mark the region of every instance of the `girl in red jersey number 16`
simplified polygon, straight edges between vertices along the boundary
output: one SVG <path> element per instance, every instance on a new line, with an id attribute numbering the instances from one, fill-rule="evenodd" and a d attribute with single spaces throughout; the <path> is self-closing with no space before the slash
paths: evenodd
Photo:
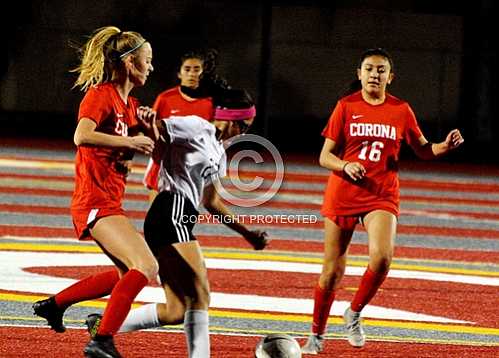
<path id="1" fill-rule="evenodd" d="M 405 141 L 421 159 L 431 159 L 444 154 L 462 144 L 463 139 L 458 129 L 451 130 L 443 142 L 431 144 L 422 134 L 412 110 L 408 103 L 387 93 L 386 88 L 394 79 L 394 68 L 392 59 L 386 51 L 380 48 L 368 50 L 362 55 L 357 72 L 358 83 L 361 87 L 339 100 L 322 135 L 326 138 L 320 154 L 320 165 L 331 171 L 324 197 L 321 213 L 324 217 L 325 240 L 322 272 L 315 288 L 312 332 L 302 349 L 303 353 L 316 354 L 323 351 L 323 337 L 336 290 L 344 275 L 348 249 L 356 224 L 362 223 L 368 235 L 369 262 L 353 300 L 344 313 L 344 318 L 348 342 L 355 347 L 362 347 L 365 343 L 365 334 L 360 322 L 360 313 L 374 296 L 388 273 L 392 258 L 399 206 L 399 183 L 397 170 L 401 143 Z"/>

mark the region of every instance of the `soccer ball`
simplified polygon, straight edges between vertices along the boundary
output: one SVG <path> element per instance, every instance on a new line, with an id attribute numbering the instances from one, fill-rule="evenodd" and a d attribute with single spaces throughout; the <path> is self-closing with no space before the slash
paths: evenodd
<path id="1" fill-rule="evenodd" d="M 297 341 L 292 337 L 288 335 L 284 334 L 271 334 L 262 338 L 259 342 L 256 347 L 255 354 L 255 358 L 298 358 L 302 357 L 300 347 Z"/>

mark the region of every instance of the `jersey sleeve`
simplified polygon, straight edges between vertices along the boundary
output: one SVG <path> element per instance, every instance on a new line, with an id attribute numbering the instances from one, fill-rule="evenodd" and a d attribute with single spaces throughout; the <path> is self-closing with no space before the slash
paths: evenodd
<path id="1" fill-rule="evenodd" d="M 341 101 L 338 102 L 333 111 L 326 126 L 322 132 L 322 136 L 330 139 L 338 143 L 343 141 L 344 136 L 343 132 L 345 124 L 344 118 L 344 107 Z"/>
<path id="2" fill-rule="evenodd" d="M 81 103 L 79 108 L 78 121 L 82 118 L 88 118 L 94 121 L 98 125 L 102 123 L 110 114 L 113 110 L 113 107 L 108 95 L 101 93 L 98 89 L 91 88 L 85 95 Z"/>
<path id="3" fill-rule="evenodd" d="M 170 139 L 170 143 L 184 143 L 188 141 L 196 136 L 205 128 L 205 124 L 209 123 L 205 120 L 196 116 L 186 116 L 184 117 L 171 117 L 167 120 L 163 119 L 168 135 Z"/>
<path id="4" fill-rule="evenodd" d="M 404 140 L 412 147 L 418 146 L 420 142 L 419 143 L 419 138 L 423 135 L 421 130 L 417 122 L 416 117 L 411 107 L 407 103 L 406 118 L 405 122 L 406 124 L 404 134 Z"/>

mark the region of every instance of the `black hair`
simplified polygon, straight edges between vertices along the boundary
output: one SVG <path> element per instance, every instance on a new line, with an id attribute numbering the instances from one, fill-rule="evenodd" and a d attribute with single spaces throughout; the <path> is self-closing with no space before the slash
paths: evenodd
<path id="1" fill-rule="evenodd" d="M 222 92 L 230 89 L 231 87 L 226 79 L 217 73 L 218 62 L 219 52 L 215 49 L 211 48 L 204 51 L 204 60 L 203 73 L 201 77 L 200 86 L 201 92 L 205 94 L 214 98 L 222 96 Z"/>
<path id="2" fill-rule="evenodd" d="M 394 63 L 392 57 L 385 49 L 381 48 L 374 48 L 366 50 L 362 54 L 357 68 L 361 68 L 361 66 L 364 60 L 369 57 L 376 56 L 384 57 L 389 63 L 390 65 L 390 71 L 393 73 L 395 69 L 394 67 Z"/>
<path id="3" fill-rule="evenodd" d="M 213 101 L 215 107 L 230 109 L 243 109 L 252 107 L 254 104 L 253 98 L 251 96 L 245 89 L 241 89 L 229 88 L 230 89 L 225 89 L 219 92 L 219 94 L 215 97 Z"/>
<path id="4" fill-rule="evenodd" d="M 204 65 L 205 59 L 204 54 L 200 51 L 196 50 L 192 50 L 185 53 L 180 57 L 180 61 L 178 66 L 178 70 L 179 72 L 181 68 L 185 61 L 189 59 L 199 59 L 202 63 L 204 69 Z"/>
<path id="5" fill-rule="evenodd" d="M 392 57 L 385 49 L 381 48 L 372 48 L 366 50 L 361 54 L 360 59 L 358 63 L 358 69 L 360 69 L 365 59 L 372 56 L 380 56 L 385 58 L 389 62 L 390 66 L 390 72 L 393 73 L 394 71 L 394 63 Z M 340 98 L 347 96 L 356 92 L 362 89 L 361 80 L 355 79 L 349 84 L 345 90 L 341 93 Z"/>
<path id="6" fill-rule="evenodd" d="M 231 87 L 226 79 L 217 73 L 219 51 L 213 48 L 210 48 L 205 50 L 196 50 L 190 51 L 181 56 L 179 69 L 186 60 L 193 58 L 202 60 L 203 72 L 200 79 L 199 88 L 194 89 L 182 86 L 182 92 L 193 98 L 210 97 L 216 98 L 222 96 L 222 92 L 231 88 Z"/>

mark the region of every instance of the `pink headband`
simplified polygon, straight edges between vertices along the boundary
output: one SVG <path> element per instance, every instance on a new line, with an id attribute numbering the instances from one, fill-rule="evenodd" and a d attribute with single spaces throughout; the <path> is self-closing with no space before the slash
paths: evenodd
<path id="1" fill-rule="evenodd" d="M 219 120 L 233 121 L 242 120 L 255 117 L 256 115 L 256 111 L 255 106 L 251 106 L 253 107 L 242 109 L 233 109 L 223 108 L 217 107 L 215 110 L 214 119 Z"/>

